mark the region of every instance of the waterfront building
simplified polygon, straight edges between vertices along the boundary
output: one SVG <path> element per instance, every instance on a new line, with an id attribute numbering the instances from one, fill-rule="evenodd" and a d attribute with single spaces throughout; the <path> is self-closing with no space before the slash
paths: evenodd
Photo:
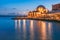
<path id="1" fill-rule="evenodd" d="M 37 11 L 31 11 L 28 13 L 28 17 L 32 17 L 35 18 L 39 16 L 40 16 L 41 13 Z"/>
<path id="2" fill-rule="evenodd" d="M 53 16 L 53 18 L 55 18 L 55 19 L 60 19 L 60 3 L 59 4 L 54 4 L 54 5 L 52 5 L 52 11 L 49 13 L 50 14 L 50 16 Z M 52 17 L 51 18 L 52 18 Z"/>
<path id="3" fill-rule="evenodd" d="M 60 4 L 54 4 L 56 5 L 52 5 L 52 11 L 60 11 Z"/>
<path id="4" fill-rule="evenodd" d="M 39 5 L 36 9 L 35 11 L 31 11 L 28 13 L 28 17 L 31 18 L 40 18 L 53 19 L 59 19 L 60 21 L 60 4 L 54 4 L 56 5 L 52 5 L 52 9 L 53 10 L 49 11 L 42 5 Z"/>
<path id="5" fill-rule="evenodd" d="M 36 9 L 36 11 L 40 12 L 41 14 L 49 12 L 48 11 L 43 5 L 39 5 Z"/>
<path id="6" fill-rule="evenodd" d="M 28 17 L 30 17 L 34 18 L 46 16 L 44 15 L 48 13 L 48 11 L 43 5 L 39 5 L 36 9 L 36 11 L 31 11 L 28 13 Z"/>

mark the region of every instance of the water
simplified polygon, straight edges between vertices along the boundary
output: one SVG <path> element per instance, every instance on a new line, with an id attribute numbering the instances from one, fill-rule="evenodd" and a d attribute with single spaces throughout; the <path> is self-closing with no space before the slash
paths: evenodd
<path id="1" fill-rule="evenodd" d="M 14 20 L 10 19 L 13 17 L 0 17 L 0 40 L 60 40 L 60 23 L 56 22 L 49 22 L 45 21 L 33 20 Z"/>

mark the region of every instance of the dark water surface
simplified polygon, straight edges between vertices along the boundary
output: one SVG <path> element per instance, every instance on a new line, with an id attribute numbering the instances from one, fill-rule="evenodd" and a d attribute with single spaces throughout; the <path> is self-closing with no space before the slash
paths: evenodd
<path id="1" fill-rule="evenodd" d="M 45 21 L 33 20 L 12 20 L 11 17 L 0 17 L 0 40 L 60 40 L 60 23 L 56 22 L 49 22 Z"/>

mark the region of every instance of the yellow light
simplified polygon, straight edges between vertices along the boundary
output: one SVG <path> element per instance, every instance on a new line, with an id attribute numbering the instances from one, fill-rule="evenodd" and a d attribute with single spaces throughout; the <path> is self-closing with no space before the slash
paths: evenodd
<path id="1" fill-rule="evenodd" d="M 42 7 L 37 9 L 39 10 L 37 11 L 42 12 L 44 9 Z"/>

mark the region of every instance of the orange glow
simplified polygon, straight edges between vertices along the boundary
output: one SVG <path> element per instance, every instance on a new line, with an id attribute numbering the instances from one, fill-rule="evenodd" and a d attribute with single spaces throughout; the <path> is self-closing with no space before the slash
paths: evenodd
<path id="1" fill-rule="evenodd" d="M 41 27 L 42 39 L 42 40 L 46 40 L 46 22 L 42 22 Z"/>
<path id="2" fill-rule="evenodd" d="M 41 39 L 40 37 L 41 40 L 46 40 L 47 39 L 47 35 L 45 34 L 47 34 L 46 29 L 46 22 L 40 21 L 38 21 L 37 25 L 39 30 L 38 30 L 40 34 Z"/>
<path id="3" fill-rule="evenodd" d="M 37 9 L 39 10 L 38 11 L 42 13 L 44 10 L 45 9 L 41 7 Z"/>
<path id="4" fill-rule="evenodd" d="M 60 20 L 60 12 L 53 12 L 51 13 L 42 5 L 40 5 L 40 7 L 39 5 L 35 11 L 31 11 L 28 13 L 28 17 L 31 18 L 36 18 L 40 17 L 47 18 L 48 15 L 49 18 L 47 19 L 59 20 Z M 45 15 L 44 16 L 41 14 L 45 14 Z M 47 14 L 45 13 L 49 13 L 50 14 Z M 56 16 L 56 14 L 57 14 L 57 15 Z M 58 17 L 58 15 L 59 15 L 59 16 Z"/>
<path id="5" fill-rule="evenodd" d="M 33 40 L 34 38 L 33 39 L 34 35 L 34 31 L 33 27 L 34 23 L 33 25 L 33 20 L 31 20 L 30 23 L 30 32 L 31 36 L 30 34 L 30 39 Z"/>
<path id="6" fill-rule="evenodd" d="M 39 10 L 40 12 L 43 11 L 43 8 L 39 7 L 41 8 L 38 8 L 38 12 Z"/>

